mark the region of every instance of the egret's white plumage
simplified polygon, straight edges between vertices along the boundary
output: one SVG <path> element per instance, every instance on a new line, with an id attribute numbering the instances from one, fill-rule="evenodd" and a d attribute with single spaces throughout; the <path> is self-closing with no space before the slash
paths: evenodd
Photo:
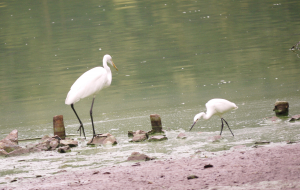
<path id="1" fill-rule="evenodd" d="M 110 55 L 106 54 L 103 58 L 103 67 L 96 67 L 92 69 L 91 69 L 80 76 L 74 83 L 71 87 L 70 92 L 69 90 L 68 94 L 64 104 L 71 105 L 71 106 L 80 123 L 80 126 L 78 130 L 80 130 L 80 135 L 81 133 L 81 128 L 85 137 L 84 129 L 82 123 L 77 114 L 74 108 L 74 104 L 80 100 L 80 99 L 93 95 L 93 99 L 90 114 L 92 122 L 93 130 L 93 138 L 96 134 L 95 133 L 92 114 L 92 110 L 95 97 L 98 92 L 103 89 L 110 86 L 112 79 L 112 74 L 110 68 L 107 64 L 108 63 L 112 65 L 117 70 L 118 70 L 114 63 L 113 63 L 112 59 Z"/>
<path id="2" fill-rule="evenodd" d="M 206 113 L 202 112 L 198 114 L 196 114 L 194 118 L 194 122 L 191 128 L 189 129 L 191 130 L 198 120 L 202 118 L 206 120 L 210 119 L 213 115 L 218 115 L 221 119 L 222 124 L 221 127 L 221 131 L 220 135 L 222 134 L 223 126 L 223 121 L 226 123 L 233 136 L 234 136 L 228 124 L 222 117 L 223 114 L 231 110 L 233 110 L 238 109 L 238 108 L 235 103 L 229 101 L 224 99 L 211 99 L 205 104 L 207 111 Z"/>

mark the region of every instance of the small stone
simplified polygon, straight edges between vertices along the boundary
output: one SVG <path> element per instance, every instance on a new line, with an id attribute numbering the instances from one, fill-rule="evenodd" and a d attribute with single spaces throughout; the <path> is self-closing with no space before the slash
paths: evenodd
<path id="1" fill-rule="evenodd" d="M 132 165 L 133 166 L 138 166 L 142 165 L 138 162 Z"/>
<path id="2" fill-rule="evenodd" d="M 35 148 L 40 149 L 42 151 L 47 151 L 51 149 L 50 142 L 52 142 L 48 139 L 46 140 L 45 141 L 40 143 L 35 146 Z"/>
<path id="3" fill-rule="evenodd" d="M 59 145 L 59 143 L 57 139 L 55 139 L 50 142 L 50 146 L 52 150 L 56 149 Z"/>
<path id="4" fill-rule="evenodd" d="M 179 133 L 181 134 L 178 134 L 177 138 L 182 139 L 188 138 L 186 137 L 188 136 L 184 133 Z"/>
<path id="5" fill-rule="evenodd" d="M 60 146 L 63 146 L 76 147 L 78 146 L 78 141 L 73 140 L 69 139 L 64 139 L 66 140 L 60 140 Z"/>
<path id="6" fill-rule="evenodd" d="M 13 183 L 11 182 L 16 182 L 17 180 L 18 179 L 14 179 L 9 182 Z"/>
<path id="7" fill-rule="evenodd" d="M 268 141 L 258 141 L 260 142 L 255 142 L 255 144 L 270 144 L 270 142 Z"/>
<path id="8" fill-rule="evenodd" d="M 289 120 L 290 122 L 293 121 L 300 120 L 300 114 L 292 116 Z"/>
<path id="9" fill-rule="evenodd" d="M 93 142 L 92 139 L 86 144 L 90 145 L 113 145 L 117 144 L 117 141 L 115 137 L 109 133 L 105 133 L 107 134 L 98 134 L 93 138 Z"/>
<path id="10" fill-rule="evenodd" d="M 209 164 L 208 164 L 204 166 L 204 169 L 213 167 L 213 165 Z"/>
<path id="11" fill-rule="evenodd" d="M 117 141 L 115 137 L 111 135 L 112 136 L 108 136 L 103 142 L 103 145 L 113 145 L 117 144 Z"/>
<path id="12" fill-rule="evenodd" d="M 293 144 L 298 142 L 295 141 L 287 141 L 286 140 L 287 144 Z"/>
<path id="13" fill-rule="evenodd" d="M 158 141 L 168 140 L 168 138 L 164 135 L 161 135 L 157 136 L 153 136 L 148 140 L 149 142 Z"/>
<path id="14" fill-rule="evenodd" d="M 24 148 L 20 148 L 18 149 L 17 149 L 9 153 L 8 152 L 8 156 L 16 156 L 29 153 L 29 149 Z"/>
<path id="15" fill-rule="evenodd" d="M 4 139 L 0 141 L 0 149 L 2 149 L 8 153 L 20 148 L 22 148 L 16 144 L 17 143 L 11 141 L 8 139 Z"/>
<path id="16" fill-rule="evenodd" d="M 212 136 L 207 138 L 207 141 L 212 142 L 216 142 L 220 140 L 221 139 L 222 139 L 221 135 L 215 135 L 217 136 Z"/>
<path id="17" fill-rule="evenodd" d="M 47 135 L 45 135 L 41 138 L 41 142 L 45 142 L 43 141 L 50 139 L 51 137 Z"/>
<path id="18" fill-rule="evenodd" d="M 133 133 L 135 132 L 131 131 L 128 131 L 128 137 L 133 137 Z"/>
<path id="19" fill-rule="evenodd" d="M 58 150 L 59 153 L 64 153 L 71 152 L 70 147 L 68 146 L 62 146 L 64 147 L 59 147 Z"/>
<path id="20" fill-rule="evenodd" d="M 8 140 L 17 145 L 18 145 L 18 132 L 16 129 L 12 131 L 3 139 Z"/>
<path id="21" fill-rule="evenodd" d="M 135 142 L 139 142 L 144 141 L 148 139 L 148 135 L 145 131 L 139 130 L 135 131 L 137 132 L 133 132 L 133 136 L 132 141 Z"/>
<path id="22" fill-rule="evenodd" d="M 187 178 L 188 180 L 193 179 L 200 178 L 198 176 L 194 175 L 189 175 Z"/>
<path id="23" fill-rule="evenodd" d="M 0 150 L 0 156 L 5 156 L 9 154 L 5 151 L 6 150 L 1 149 Z"/>
<path id="24" fill-rule="evenodd" d="M 148 161 L 153 159 L 148 156 L 144 154 L 142 154 L 138 152 L 134 152 L 128 157 L 127 161 L 132 161 L 136 160 L 134 161 L 138 160 L 143 161 Z"/>

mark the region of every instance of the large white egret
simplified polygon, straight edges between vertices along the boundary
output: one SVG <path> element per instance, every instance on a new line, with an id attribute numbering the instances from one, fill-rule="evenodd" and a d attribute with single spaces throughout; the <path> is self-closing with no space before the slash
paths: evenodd
<path id="1" fill-rule="evenodd" d="M 70 105 L 76 116 L 79 121 L 80 125 L 78 131 L 80 131 L 80 137 L 81 135 L 81 129 L 85 138 L 85 134 L 83 125 L 81 121 L 74 108 L 74 104 L 80 100 L 80 99 L 93 95 L 93 100 L 91 105 L 90 114 L 93 130 L 93 139 L 96 135 L 93 120 L 92 111 L 95 98 L 96 94 L 101 90 L 107 87 L 109 87 L 112 81 L 112 74 L 110 68 L 107 64 L 108 63 L 112 65 L 116 70 L 118 70 L 115 64 L 113 63 L 112 58 L 110 55 L 106 54 L 103 58 L 103 67 L 96 67 L 87 71 L 78 78 L 71 87 L 71 88 L 67 95 L 65 102 L 65 104 Z"/>
<path id="2" fill-rule="evenodd" d="M 198 114 L 196 114 L 194 118 L 194 122 L 190 129 L 191 130 L 198 120 L 202 118 L 206 120 L 210 119 L 213 115 L 217 115 L 220 116 L 222 124 L 221 127 L 221 131 L 220 135 L 222 134 L 223 126 L 224 126 L 223 121 L 226 123 L 229 129 L 233 136 L 234 136 L 228 124 L 222 116 L 225 113 L 231 110 L 233 110 L 238 109 L 238 108 L 235 103 L 229 101 L 224 99 L 211 99 L 205 104 L 207 111 L 206 113 L 202 112 Z"/>

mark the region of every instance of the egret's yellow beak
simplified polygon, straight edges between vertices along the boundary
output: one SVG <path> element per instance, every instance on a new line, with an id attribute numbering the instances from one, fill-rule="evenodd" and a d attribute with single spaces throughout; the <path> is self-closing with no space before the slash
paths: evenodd
<path id="1" fill-rule="evenodd" d="M 113 66 L 118 72 L 118 69 L 114 63 L 112 62 L 114 61 L 111 61 L 113 65 Z"/>

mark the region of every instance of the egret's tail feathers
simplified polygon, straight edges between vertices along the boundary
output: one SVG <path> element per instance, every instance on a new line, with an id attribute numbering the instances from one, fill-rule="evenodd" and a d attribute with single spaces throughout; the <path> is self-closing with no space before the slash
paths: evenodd
<path id="1" fill-rule="evenodd" d="M 81 99 L 76 96 L 71 94 L 73 93 L 69 93 L 72 91 L 70 91 L 67 96 L 65 102 L 65 104 L 70 105 L 75 103 L 79 101 Z"/>

